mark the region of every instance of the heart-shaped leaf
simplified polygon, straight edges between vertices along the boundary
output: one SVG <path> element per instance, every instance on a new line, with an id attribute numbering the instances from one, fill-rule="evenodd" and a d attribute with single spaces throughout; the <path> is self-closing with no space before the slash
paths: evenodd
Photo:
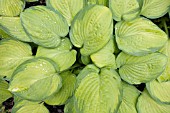
<path id="1" fill-rule="evenodd" d="M 92 73 L 87 73 L 87 75 L 83 78 L 75 92 L 76 104 L 77 112 L 80 113 L 116 113 L 117 111 L 117 109 L 120 103 L 121 91 L 121 81 L 118 75 L 114 70 L 110 69 L 102 68 L 104 69 L 101 69 L 100 73 L 90 72 Z"/>
<path id="2" fill-rule="evenodd" d="M 71 24 L 70 38 L 73 45 L 81 49 L 80 51 L 82 55 L 87 56 L 95 52 L 96 52 L 106 45 L 110 38 L 112 37 L 113 27 L 112 13 L 111 12 L 108 7 L 97 5 L 91 5 L 87 6 L 80 11 L 74 19 L 72 25 Z"/>
<path id="3" fill-rule="evenodd" d="M 65 37 L 68 33 L 69 29 L 68 25 L 65 19 L 60 13 L 56 11 L 52 11 L 52 10 L 44 6 L 35 6 L 33 7 L 28 8 L 23 12 L 21 14 L 21 18 L 22 24 L 24 28 L 29 35 L 33 42 L 39 45 L 46 47 L 56 47 L 60 44 L 61 40 L 61 37 Z M 33 25 L 35 26 L 32 26 Z"/>
<path id="4" fill-rule="evenodd" d="M 167 41 L 168 39 L 166 33 L 164 32 L 157 26 L 149 20 L 145 18 L 138 18 L 132 21 L 122 21 L 116 24 L 115 28 L 116 40 L 117 43 L 119 48 L 120 49 L 125 52 L 132 55 L 136 56 L 140 56 L 155 52 L 162 48 Z"/>
<path id="5" fill-rule="evenodd" d="M 61 77 L 57 74 L 53 64 L 52 64 L 53 62 L 48 59 L 40 58 L 35 58 L 37 59 L 32 59 L 25 62 L 16 69 L 13 75 L 13 77 L 10 83 L 10 85 L 9 90 L 16 95 L 22 98 L 35 101 L 40 101 L 45 99 L 53 94 L 61 88 Z"/>
<path id="6" fill-rule="evenodd" d="M 155 79 L 160 75 L 162 74 L 166 66 L 167 61 L 167 57 L 163 54 L 159 53 L 154 53 L 143 56 L 135 56 L 129 55 L 125 53 L 121 52 L 118 56 L 116 60 L 117 66 L 119 69 L 119 73 L 122 79 L 131 84 L 136 84 L 145 83 Z"/>

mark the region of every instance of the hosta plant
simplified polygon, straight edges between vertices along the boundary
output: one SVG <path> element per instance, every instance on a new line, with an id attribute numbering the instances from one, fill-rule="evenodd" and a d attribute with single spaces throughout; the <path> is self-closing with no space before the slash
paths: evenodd
<path id="1" fill-rule="evenodd" d="M 25 113 L 49 113 L 53 111 L 48 106 L 64 106 L 64 113 L 170 113 L 170 60 L 170 42 L 169 38 L 170 20 L 170 0 L 46 0 L 44 5 L 35 5 L 43 0 L 0 0 L 0 112 Z M 4 103 L 8 102 L 11 98 L 13 105 L 11 109 L 7 108 Z M 35 6 L 30 6 L 31 3 Z"/>

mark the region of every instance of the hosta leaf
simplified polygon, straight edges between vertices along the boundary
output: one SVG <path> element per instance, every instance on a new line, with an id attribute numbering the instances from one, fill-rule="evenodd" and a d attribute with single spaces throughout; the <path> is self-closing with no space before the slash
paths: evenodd
<path id="1" fill-rule="evenodd" d="M 33 42 L 39 45 L 46 47 L 56 47 L 60 44 L 61 40 L 61 37 L 65 37 L 68 34 L 69 28 L 66 21 L 62 15 L 58 12 L 56 11 L 54 12 L 50 9 L 44 6 L 35 6 L 30 8 L 29 8 L 25 10 L 25 11 L 21 13 L 21 18 L 22 24 L 24 27 L 26 31 L 29 35 Z M 35 26 L 32 26 L 33 25 Z"/>
<path id="2" fill-rule="evenodd" d="M 170 92 L 170 89 L 169 91 L 170 85 L 170 81 L 164 82 L 158 82 L 157 80 L 153 80 L 153 81 L 147 83 L 146 86 L 148 91 L 151 96 L 152 97 L 156 100 L 161 101 L 161 102 L 170 104 L 170 94 L 169 96 Z"/>
<path id="3" fill-rule="evenodd" d="M 15 113 L 50 113 L 48 109 L 42 104 L 31 104 L 23 106 Z"/>
<path id="4" fill-rule="evenodd" d="M 0 16 L 17 16 L 21 13 L 25 6 L 25 1 L 23 0 L 1 0 L 0 3 Z"/>
<path id="5" fill-rule="evenodd" d="M 142 3 L 141 15 L 146 16 L 148 18 L 149 18 L 153 19 L 161 17 L 167 13 L 170 5 L 170 0 L 143 0 Z"/>
<path id="6" fill-rule="evenodd" d="M 9 98 L 13 96 L 12 95 L 7 89 L 8 89 L 8 83 L 5 81 L 1 79 L 0 80 L 0 104 L 3 104 L 1 103 L 5 101 Z"/>
<path id="7" fill-rule="evenodd" d="M 170 40 L 168 40 L 168 41 L 165 45 L 160 51 L 162 53 L 166 55 L 167 57 L 168 55 L 167 59 L 168 58 L 167 64 L 165 70 L 157 79 L 159 82 L 169 81 L 170 79 Z"/>
<path id="8" fill-rule="evenodd" d="M 17 67 L 18 66 L 25 61 L 32 58 L 33 56 L 32 57 L 32 52 L 31 47 L 27 44 L 19 41 L 13 40 L 3 40 L 1 41 L 0 42 L 0 76 L 7 76 L 7 79 L 11 79 L 10 78 L 13 72 Z"/>
<path id="9" fill-rule="evenodd" d="M 117 107 L 118 107 L 120 103 L 121 91 L 121 83 L 120 79 L 118 75 L 114 70 L 110 70 L 105 68 L 102 68 L 100 74 L 92 72 L 86 75 L 87 76 L 83 79 L 82 80 L 79 86 L 76 90 L 75 94 L 77 110 L 78 113 L 116 113 L 117 111 Z"/>
<path id="10" fill-rule="evenodd" d="M 49 59 L 35 58 L 37 59 L 32 59 L 27 61 L 18 67 L 15 71 L 13 75 L 12 82 L 11 80 L 9 90 L 16 95 L 22 98 L 35 101 L 39 101 L 44 99 L 53 94 L 60 89 L 61 85 L 61 80 L 60 76 L 56 73 L 55 74 L 55 69 L 52 63 Z"/>
<path id="11" fill-rule="evenodd" d="M 60 75 L 62 79 L 62 86 L 60 90 L 56 93 L 55 93 L 51 96 L 45 100 L 46 103 L 50 105 L 61 105 L 65 104 L 65 103 L 68 99 L 71 95 L 72 96 L 73 93 L 75 88 L 76 79 L 75 75 L 70 72 L 71 71 L 67 71 L 60 74 Z"/>
<path id="12" fill-rule="evenodd" d="M 95 4 L 107 6 L 109 5 L 109 0 L 86 0 L 87 4 Z"/>
<path id="13" fill-rule="evenodd" d="M 122 21 L 116 24 L 115 33 L 116 31 L 116 41 L 118 45 L 119 49 L 127 53 L 135 56 L 139 56 L 143 55 L 157 51 L 161 48 L 162 48 L 165 43 L 166 43 L 168 38 L 167 37 L 166 33 L 164 32 L 157 26 L 149 20 L 144 18 L 138 18 L 134 20 L 129 22 L 125 21 Z"/>
<path id="14" fill-rule="evenodd" d="M 109 6 L 112 11 L 113 15 L 113 19 L 117 21 L 126 20 L 131 20 L 135 18 L 139 15 L 139 11 L 140 11 L 138 2 L 136 1 L 138 0 L 110 0 L 110 2 Z"/>
<path id="15" fill-rule="evenodd" d="M 11 36 L 10 36 L 0 28 L 0 38 L 11 38 Z"/>
<path id="16" fill-rule="evenodd" d="M 136 105 L 138 97 L 139 97 L 140 93 L 137 89 L 135 89 L 137 88 L 132 85 L 126 84 L 128 83 L 123 82 L 123 96 L 122 101 L 120 105 L 119 109 L 117 113 L 137 113 Z"/>
<path id="17" fill-rule="evenodd" d="M 12 108 L 12 113 L 19 113 L 17 111 L 21 108 L 29 105 L 33 105 L 36 104 L 34 105 L 38 104 L 38 102 L 28 101 L 29 100 L 24 100 L 16 96 L 14 96 L 14 103 L 15 103 L 13 107 Z"/>
<path id="18" fill-rule="evenodd" d="M 39 57 L 46 57 L 51 59 L 56 63 L 59 68 L 59 71 L 62 71 L 67 69 L 73 65 L 76 60 L 76 56 L 77 52 L 75 50 L 71 50 L 72 47 L 70 46 L 72 46 L 71 43 L 67 37 L 66 39 L 62 39 L 61 44 L 56 48 L 50 49 L 39 46 L 37 52 L 36 56 Z"/>
<path id="19" fill-rule="evenodd" d="M 98 5 L 89 5 L 79 12 L 76 17 L 75 17 L 71 26 L 70 36 L 72 44 L 75 46 L 82 49 L 80 51 L 82 55 L 87 56 L 95 52 L 96 52 L 106 45 L 110 38 L 112 37 L 113 27 L 112 13 L 111 12 L 107 7 Z"/>
<path id="20" fill-rule="evenodd" d="M 69 99 L 69 100 L 65 105 L 64 109 L 64 113 L 77 113 L 76 110 L 75 101 L 75 97 L 73 95 L 73 97 Z"/>
<path id="21" fill-rule="evenodd" d="M 70 26 L 73 19 L 78 12 L 84 7 L 84 2 L 86 1 L 82 0 L 47 0 L 46 3 L 47 1 L 47 6 L 54 9 L 58 11 L 64 16 L 67 21 L 69 26 Z"/>
<path id="22" fill-rule="evenodd" d="M 81 55 L 81 62 L 85 65 L 87 65 L 91 63 L 91 59 L 90 56 L 85 56 Z"/>
<path id="23" fill-rule="evenodd" d="M 80 72 L 77 77 L 77 85 L 75 86 L 79 86 L 81 82 L 88 74 L 93 73 L 99 73 L 100 72 L 99 68 L 98 68 L 94 65 L 92 64 L 90 64 L 88 65 L 80 71 Z"/>
<path id="24" fill-rule="evenodd" d="M 105 46 L 100 50 L 95 53 L 94 53 L 90 56 L 92 61 L 93 61 L 94 64 L 100 68 L 105 67 L 111 67 L 115 69 L 116 69 L 115 55 L 113 54 L 114 50 L 114 44 L 113 39 L 109 39 L 111 40 L 105 45 L 107 46 Z"/>
<path id="25" fill-rule="evenodd" d="M 20 18 L 18 17 L 0 17 L 0 28 L 4 30 L 6 33 L 19 40 L 28 42 L 32 41 L 30 39 L 25 32 L 21 24 Z"/>
<path id="26" fill-rule="evenodd" d="M 142 94 L 138 99 L 137 105 L 137 109 L 139 113 L 169 113 L 170 109 L 170 105 L 168 105 L 158 102 L 151 98 L 149 94 L 146 89 L 145 89 L 143 93 Z"/>
<path id="27" fill-rule="evenodd" d="M 160 75 L 161 75 L 165 68 L 167 62 L 167 58 L 164 54 L 158 53 L 154 53 L 143 56 L 132 56 L 122 52 L 122 53 L 119 54 L 116 60 L 117 66 L 119 69 L 119 73 L 122 79 L 131 84 L 136 84 L 145 83 L 155 79 Z"/>

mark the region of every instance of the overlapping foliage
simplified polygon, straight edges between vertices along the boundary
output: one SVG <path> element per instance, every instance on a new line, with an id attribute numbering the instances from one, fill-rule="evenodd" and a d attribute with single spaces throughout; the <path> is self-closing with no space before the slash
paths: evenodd
<path id="1" fill-rule="evenodd" d="M 154 113 L 170 113 L 170 98 L 169 94 L 170 82 L 170 45 L 168 27 L 166 23 L 170 19 L 164 14 L 170 13 L 170 0 L 46 0 L 46 6 L 39 5 L 25 8 L 26 2 L 34 2 L 39 0 L 1 0 L 0 3 L 0 89 L 0 105 L 8 98 L 13 97 L 15 104 L 12 109 L 12 113 L 49 113 L 49 111 L 44 105 L 44 103 L 51 105 L 65 105 L 64 112 L 67 113 Z M 146 89 L 140 91 L 135 87 L 142 83 L 146 84 Z M 151 19 L 160 19 L 164 28 L 155 24 Z"/>

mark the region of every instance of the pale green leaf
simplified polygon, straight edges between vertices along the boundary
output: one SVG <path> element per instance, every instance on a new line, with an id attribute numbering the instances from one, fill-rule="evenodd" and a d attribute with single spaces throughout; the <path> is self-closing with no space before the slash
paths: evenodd
<path id="1" fill-rule="evenodd" d="M 77 110 L 77 113 L 116 113 L 117 111 L 117 109 L 120 103 L 121 97 L 121 81 L 118 75 L 114 70 L 111 70 L 104 68 L 102 69 L 101 69 L 100 73 L 98 73 L 92 72 L 86 75 L 87 76 L 83 78 L 80 84 L 76 90 L 75 94 Z"/>
<path id="2" fill-rule="evenodd" d="M 31 104 L 23 106 L 15 113 L 50 113 L 48 109 L 42 104 Z"/>
<path id="3" fill-rule="evenodd" d="M 0 76 L 7 76 L 7 79 L 10 79 L 13 72 L 17 67 L 18 66 L 25 61 L 29 59 L 33 58 L 32 53 L 32 51 L 30 45 L 27 44 L 19 41 L 13 40 L 1 40 L 0 43 Z"/>
<path id="4" fill-rule="evenodd" d="M 88 74 L 93 73 L 99 73 L 100 69 L 99 71 L 99 67 L 98 69 L 95 65 L 92 64 L 90 64 L 88 65 L 82 69 L 79 73 L 77 77 L 77 86 L 76 84 L 77 88 L 81 82 Z"/>
<path id="5" fill-rule="evenodd" d="M 18 17 L 0 17 L 0 28 L 4 31 L 9 35 L 13 36 L 12 37 L 22 41 L 31 42 L 30 38 L 28 37 L 23 28 L 21 24 L 20 18 Z"/>
<path id="6" fill-rule="evenodd" d="M 61 37 L 65 37 L 68 34 L 69 28 L 65 19 L 59 12 L 55 11 L 55 12 L 48 8 L 44 6 L 36 6 L 28 8 L 23 12 L 21 14 L 21 18 L 22 24 L 24 28 L 29 35 L 33 42 L 39 45 L 46 47 L 56 47 L 60 44 L 61 40 Z"/>
<path id="7" fill-rule="evenodd" d="M 95 52 L 96 52 L 106 45 L 109 40 L 112 36 L 113 30 L 113 25 L 112 14 L 109 8 L 99 5 L 91 5 L 87 6 L 76 15 L 78 16 L 75 17 L 71 26 L 70 37 L 71 41 L 73 44 L 75 46 L 82 49 L 80 51 L 82 55 L 87 56 Z"/>
<path id="8" fill-rule="evenodd" d="M 107 6 L 109 5 L 109 0 L 86 0 L 87 4 L 95 4 Z"/>
<path id="9" fill-rule="evenodd" d="M 69 97 L 72 96 L 73 93 L 75 89 L 76 78 L 74 74 L 73 74 L 69 71 L 67 71 L 60 74 L 60 75 L 62 79 L 62 85 L 61 89 L 57 92 L 55 93 L 51 96 L 45 100 L 46 103 L 50 105 L 61 105 L 65 104 Z"/>
<path id="10" fill-rule="evenodd" d="M 131 84 L 136 84 L 145 83 L 155 79 L 160 75 L 162 74 L 166 66 L 167 61 L 167 57 L 163 54 L 159 53 L 154 53 L 143 56 L 135 56 L 129 55 L 123 52 L 119 54 L 116 60 L 117 66 L 119 69 L 119 73 L 122 79 Z"/>
<path id="11" fill-rule="evenodd" d="M 168 59 L 167 64 L 165 70 L 157 79 L 159 82 L 169 81 L 170 79 L 170 40 L 168 40 L 168 41 L 160 51 L 162 53 L 166 55 Z"/>
<path id="12" fill-rule="evenodd" d="M 128 83 L 123 82 L 123 94 L 122 101 L 119 107 L 119 109 L 117 113 L 137 113 L 136 105 L 138 97 L 139 97 L 140 93 L 137 88 L 132 85 L 126 84 Z"/>
<path id="13" fill-rule="evenodd" d="M 141 15 L 146 16 L 148 18 L 154 19 L 157 18 L 164 16 L 168 11 L 170 4 L 170 0 L 143 0 L 142 3 Z"/>
<path id="14" fill-rule="evenodd" d="M 12 95 L 7 89 L 8 89 L 8 83 L 5 81 L 1 79 L 0 80 L 0 104 L 1 104 L 9 98 L 13 96 Z"/>
<path id="15" fill-rule="evenodd" d="M 69 26 L 70 26 L 73 19 L 78 12 L 84 7 L 84 2 L 86 1 L 82 0 L 47 0 L 46 2 L 48 7 L 53 8 L 53 9 L 58 11 L 64 16 L 67 21 Z"/>
<path id="16" fill-rule="evenodd" d="M 23 0 L 0 0 L 0 16 L 18 16 L 23 10 L 25 6 L 25 1 Z"/>
<path id="17" fill-rule="evenodd" d="M 152 98 L 150 96 L 147 90 L 145 89 L 142 93 L 138 99 L 137 106 L 138 113 L 169 113 L 170 109 L 170 105 L 161 103 L 156 101 Z"/>
<path id="18" fill-rule="evenodd" d="M 137 1 L 138 0 L 110 0 L 109 5 L 110 9 L 112 10 L 113 18 L 113 19 L 117 21 L 126 20 L 131 20 L 135 18 L 139 15 L 140 10 L 139 5 Z"/>
<path id="19" fill-rule="evenodd" d="M 157 51 L 162 48 L 167 41 L 168 38 L 165 32 L 163 31 L 156 25 L 149 20 L 141 17 L 142 18 L 138 18 L 132 21 L 126 22 L 128 21 L 122 21 L 116 24 L 115 32 L 116 34 L 116 41 L 118 45 L 119 49 L 127 53 L 135 56 L 139 56 L 143 55 Z"/>
<path id="20" fill-rule="evenodd" d="M 60 76 L 56 73 L 54 72 L 56 71 L 53 64 L 52 64 L 53 62 L 48 59 L 40 58 L 35 58 L 37 59 L 32 59 L 25 62 L 16 69 L 13 75 L 13 77 L 10 83 L 10 86 L 8 90 L 9 90 L 16 95 L 22 98 L 35 101 L 39 101 L 45 99 L 56 92 L 57 91 L 61 88 L 61 80 Z"/>
<path id="21" fill-rule="evenodd" d="M 76 60 L 76 56 L 77 52 L 76 51 L 71 49 L 72 48 L 71 45 L 72 47 L 71 43 L 68 38 L 64 38 L 66 39 L 62 39 L 60 45 L 58 47 L 50 49 L 48 48 L 46 48 L 39 46 L 36 54 L 36 57 L 46 57 L 52 59 L 57 65 L 59 69 L 59 71 L 62 71 L 67 69 L 73 65 Z"/>
<path id="22" fill-rule="evenodd" d="M 12 113 L 17 113 L 18 110 L 23 107 L 29 105 L 34 105 L 35 103 L 35 105 L 39 103 L 40 102 L 36 102 L 25 100 L 24 100 L 16 96 L 14 96 L 14 103 L 15 103 L 13 107 L 12 108 Z"/>
<path id="23" fill-rule="evenodd" d="M 95 53 L 91 54 L 90 56 L 92 61 L 96 66 L 100 68 L 105 67 L 110 67 L 116 69 L 115 55 L 113 54 L 114 50 L 114 43 L 112 37 L 109 42 L 100 50 Z"/>
<path id="24" fill-rule="evenodd" d="M 169 91 L 170 85 L 170 81 L 162 82 L 158 82 L 157 80 L 153 80 L 153 81 L 148 82 L 146 85 L 148 91 L 151 96 L 152 97 L 156 100 L 161 101 L 161 102 L 170 104 L 170 89 Z"/>

